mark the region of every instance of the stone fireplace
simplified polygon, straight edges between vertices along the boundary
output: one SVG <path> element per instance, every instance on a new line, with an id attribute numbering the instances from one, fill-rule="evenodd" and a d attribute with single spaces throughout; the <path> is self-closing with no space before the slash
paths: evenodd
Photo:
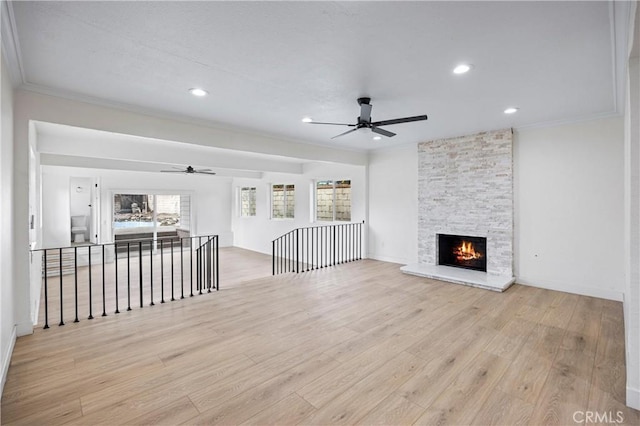
<path id="1" fill-rule="evenodd" d="M 423 142 L 418 145 L 418 195 L 419 199 L 418 232 L 418 264 L 402 267 L 403 272 L 501 291 L 507 288 L 513 281 L 513 181 L 512 132 L 510 128 L 460 137 Z M 443 253 L 441 244 L 452 238 L 446 236 L 452 237 L 459 247 L 448 248 Z M 474 251 L 482 251 L 481 255 L 471 253 L 467 244 L 463 248 L 461 238 L 472 245 Z M 459 252 L 456 258 L 455 249 Z"/>

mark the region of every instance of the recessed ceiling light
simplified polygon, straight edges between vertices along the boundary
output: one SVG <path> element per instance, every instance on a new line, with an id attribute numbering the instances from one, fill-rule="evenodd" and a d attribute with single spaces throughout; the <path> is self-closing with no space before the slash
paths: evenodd
<path id="1" fill-rule="evenodd" d="M 510 107 L 504 110 L 505 115 L 506 114 L 511 114 L 515 113 L 520 109 L 516 107 Z"/>
<path id="2" fill-rule="evenodd" d="M 463 74 L 468 72 L 472 67 L 472 65 L 468 64 L 461 64 L 457 66 L 456 66 L 453 71 L 454 74 Z"/>
<path id="3" fill-rule="evenodd" d="M 188 91 L 193 95 L 199 97 L 203 97 L 209 94 L 208 93 L 206 90 L 199 88 L 192 88 Z"/>
<path id="4" fill-rule="evenodd" d="M 302 122 L 307 123 L 311 123 L 313 121 L 311 117 L 304 117 L 303 119 L 302 117 Z"/>
<path id="5" fill-rule="evenodd" d="M 380 140 L 382 139 L 381 136 L 375 136 L 374 135 L 373 140 Z"/>

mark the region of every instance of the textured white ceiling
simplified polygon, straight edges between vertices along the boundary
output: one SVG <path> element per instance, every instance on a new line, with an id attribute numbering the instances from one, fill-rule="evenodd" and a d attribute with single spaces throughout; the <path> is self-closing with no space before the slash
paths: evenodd
<path id="1" fill-rule="evenodd" d="M 360 149 L 373 149 L 484 130 L 590 118 L 616 113 L 616 74 L 610 1 L 573 2 L 143 2 L 28 2 L 12 2 L 25 86 L 95 98 L 312 143 Z M 302 124 L 300 118 L 308 115 L 319 121 L 355 122 L 359 109 L 355 98 L 365 95 L 372 97 L 374 121 L 427 113 L 429 121 L 389 126 L 398 136 L 373 142 L 371 133 L 363 130 L 333 141 L 329 138 L 347 128 Z M 458 62 L 471 62 L 475 67 L 468 75 L 456 76 L 451 71 Z M 211 93 L 207 98 L 193 98 L 186 90 L 201 86 Z M 521 111 L 508 117 L 502 111 L 515 104 Z"/>

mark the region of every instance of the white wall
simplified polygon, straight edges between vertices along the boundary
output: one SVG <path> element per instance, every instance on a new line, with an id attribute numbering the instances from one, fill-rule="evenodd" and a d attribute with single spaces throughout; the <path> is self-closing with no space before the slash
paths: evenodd
<path id="1" fill-rule="evenodd" d="M 233 244 L 233 236 L 231 230 L 231 179 L 211 176 L 150 173 L 75 168 L 44 165 L 42 169 L 43 181 L 43 247 L 69 246 L 70 240 L 69 182 L 72 177 L 83 176 L 90 178 L 99 178 L 100 207 L 101 217 L 101 242 L 112 242 L 111 224 L 112 216 L 112 197 L 114 193 L 125 191 L 136 193 L 142 192 L 159 193 L 182 193 L 191 195 L 193 218 L 192 235 L 220 234 L 220 246 L 228 246 Z"/>
<path id="2" fill-rule="evenodd" d="M 406 264 L 411 263 L 417 263 L 418 231 L 418 152 L 416 144 L 395 149 L 375 151 L 370 154 L 369 161 L 369 257 L 380 260 Z"/>
<path id="3" fill-rule="evenodd" d="M 303 174 L 266 173 L 261 179 L 255 179 L 237 178 L 233 180 L 234 201 L 233 218 L 234 245 L 239 247 L 264 253 L 271 254 L 271 241 L 276 238 L 295 228 L 310 226 L 311 210 L 311 191 L 310 187 L 313 180 L 351 180 L 352 202 L 352 212 L 351 223 L 362 222 L 366 217 L 366 172 L 365 167 L 323 163 L 309 163 L 304 166 Z M 295 184 L 295 219 L 270 219 L 269 204 L 269 184 Z M 238 187 L 256 187 L 256 217 L 240 217 L 235 201 Z M 313 225 L 327 224 L 329 222 L 319 222 Z"/>
<path id="4" fill-rule="evenodd" d="M 622 301 L 623 285 L 623 191 L 624 187 L 623 172 L 623 118 L 619 117 L 541 129 L 529 129 L 518 131 L 514 140 L 515 241 L 515 274 L 519 283 Z"/>
<path id="5" fill-rule="evenodd" d="M 0 396 L 4 385 L 12 351 L 16 336 L 14 305 L 14 296 L 13 244 L 14 240 L 13 225 L 13 175 L 14 171 L 13 164 L 13 91 L 4 61 L 4 55 L 0 53 L 0 96 L 1 100 L 0 141 L 0 275 Z"/>

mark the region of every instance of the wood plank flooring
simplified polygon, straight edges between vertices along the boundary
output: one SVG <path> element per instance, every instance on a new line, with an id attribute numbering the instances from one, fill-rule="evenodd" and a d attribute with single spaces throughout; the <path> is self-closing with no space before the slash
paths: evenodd
<path id="1" fill-rule="evenodd" d="M 306 273 L 270 277 L 270 257 L 234 248 L 221 249 L 221 291 L 71 325 L 43 330 L 17 340 L 2 401 L 1 424 L 58 425 L 173 424 L 324 424 L 444 425 L 449 424 L 574 424 L 575 411 L 620 412 L 626 425 L 640 424 L 640 413 L 624 406 L 625 384 L 624 339 L 621 303 L 516 285 L 503 294 L 401 274 L 397 264 L 366 260 Z"/>

